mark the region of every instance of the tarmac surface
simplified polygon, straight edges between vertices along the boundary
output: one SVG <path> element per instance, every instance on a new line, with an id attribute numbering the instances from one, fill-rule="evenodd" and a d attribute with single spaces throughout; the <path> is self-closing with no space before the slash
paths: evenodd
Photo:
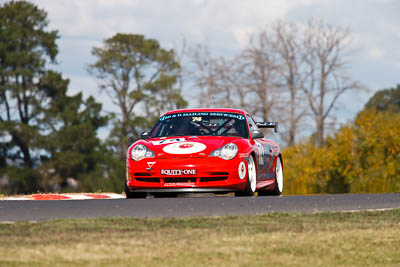
<path id="1" fill-rule="evenodd" d="M 162 198 L 128 199 L 123 198 L 95 199 L 57 200 L 0 200 L 0 222 L 30 221 L 51 220 L 61 218 L 87 218 L 110 217 L 134 217 L 138 218 L 149 217 L 211 216 L 242 215 L 269 213 L 274 212 L 304 212 L 308 213 L 330 211 L 383 210 L 387 209 L 400 208 L 400 192 L 390 194 L 345 194 L 298 196 L 285 196 L 241 197 L 210 195 L 191 195 L 175 198 Z"/>

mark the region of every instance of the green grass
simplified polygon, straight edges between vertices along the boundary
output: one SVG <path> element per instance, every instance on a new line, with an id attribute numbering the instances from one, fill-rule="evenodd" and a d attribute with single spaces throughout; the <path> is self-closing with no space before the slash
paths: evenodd
<path id="1" fill-rule="evenodd" d="M 59 220 L 33 223 L 23 222 L 12 224 L 0 224 L 0 266 L 108 266 L 112 265 L 123 266 L 270 266 L 274 265 L 283 266 L 400 266 L 400 209 L 386 211 L 343 213 L 326 213 L 310 214 L 276 213 L 252 216 L 208 217 L 141 219 L 128 218 Z"/>

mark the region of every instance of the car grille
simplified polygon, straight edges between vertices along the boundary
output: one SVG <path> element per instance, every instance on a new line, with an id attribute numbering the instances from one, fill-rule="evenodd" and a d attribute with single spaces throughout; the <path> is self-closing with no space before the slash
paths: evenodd
<path id="1" fill-rule="evenodd" d="M 206 182 L 204 183 L 209 182 L 222 181 L 227 179 L 229 177 L 225 176 L 220 176 L 222 177 L 202 177 L 200 178 L 200 182 L 203 182 L 201 183 Z"/>
<path id="2" fill-rule="evenodd" d="M 135 177 L 136 180 L 141 182 L 156 183 L 161 183 L 161 179 L 159 178 L 151 178 L 145 177 L 147 178 L 139 177 Z"/>
<path id="3" fill-rule="evenodd" d="M 169 178 L 164 178 L 164 183 L 196 183 L 197 181 L 197 177 L 167 177 Z"/>
<path id="4" fill-rule="evenodd" d="M 136 177 L 145 176 L 151 176 L 151 173 L 134 173 L 135 178 Z"/>

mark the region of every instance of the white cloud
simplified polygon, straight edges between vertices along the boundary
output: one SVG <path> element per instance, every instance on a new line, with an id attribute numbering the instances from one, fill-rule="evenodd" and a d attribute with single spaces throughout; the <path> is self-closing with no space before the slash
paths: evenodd
<path id="1" fill-rule="evenodd" d="M 243 48 L 247 45 L 251 35 L 254 33 L 254 29 L 252 27 L 246 26 L 239 27 L 241 26 L 237 27 L 232 30 L 236 40 L 239 44 L 240 47 Z"/>
<path id="2" fill-rule="evenodd" d="M 368 57 L 372 60 L 376 60 L 376 61 L 384 59 L 385 55 L 385 51 L 384 50 L 380 48 L 375 46 L 376 47 L 371 47 L 368 52 Z"/>
<path id="3" fill-rule="evenodd" d="M 351 37 L 351 48 L 360 53 L 364 59 L 371 62 L 375 62 L 384 59 L 385 55 L 385 50 L 381 47 L 380 47 L 377 39 L 376 36 L 372 35 L 369 33 L 359 33 L 357 34 L 353 33 Z"/>
<path id="4" fill-rule="evenodd" d="M 111 36 L 118 32 L 136 32 L 154 35 L 162 35 L 166 31 L 170 36 L 183 35 L 190 37 L 202 35 L 202 39 L 209 34 L 228 32 L 232 37 L 235 29 L 243 27 L 257 29 L 274 20 L 283 16 L 290 10 L 295 8 L 299 5 L 308 5 L 316 0 L 287 0 L 277 1 L 273 0 L 235 1 L 178 0 L 168 1 L 159 0 L 149 1 L 116 0 L 112 1 L 106 0 L 66 0 L 62 1 L 46 0 L 33 0 L 38 6 L 47 10 L 52 27 L 58 28 L 63 36 L 81 36 L 87 38 L 99 38 L 103 39 Z"/>

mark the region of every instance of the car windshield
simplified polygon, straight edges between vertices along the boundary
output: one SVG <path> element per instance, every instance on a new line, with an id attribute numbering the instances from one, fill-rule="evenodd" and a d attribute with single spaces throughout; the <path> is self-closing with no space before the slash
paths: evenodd
<path id="1" fill-rule="evenodd" d="M 231 136 L 248 138 L 248 129 L 245 118 L 243 115 L 236 113 L 212 112 L 189 112 L 185 113 L 175 113 L 162 116 L 155 125 L 151 131 L 150 136 L 154 138 L 156 137 L 179 136 Z"/>

